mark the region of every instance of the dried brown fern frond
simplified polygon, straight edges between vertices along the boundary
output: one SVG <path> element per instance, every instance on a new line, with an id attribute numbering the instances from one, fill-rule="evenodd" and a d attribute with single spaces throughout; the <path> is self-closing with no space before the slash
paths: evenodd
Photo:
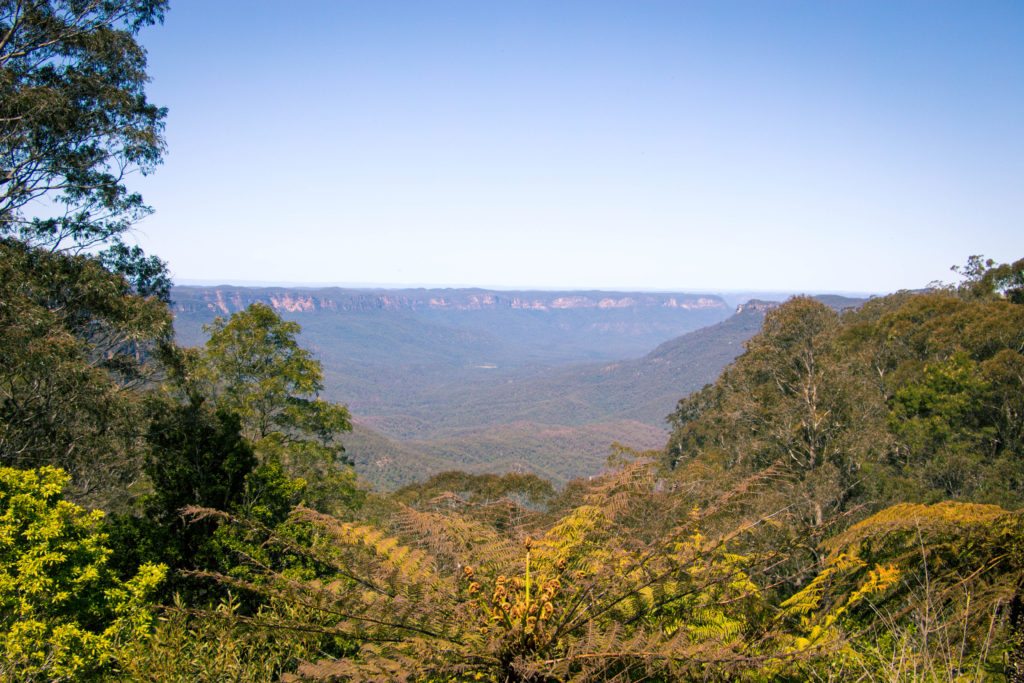
<path id="1" fill-rule="evenodd" d="M 792 471 L 776 464 L 751 474 L 719 494 L 700 510 L 700 519 L 706 521 L 712 517 L 734 509 L 738 506 L 747 502 L 749 498 L 760 493 L 770 486 L 776 488 L 794 484 L 795 479 Z M 770 514 L 778 514 L 777 510 Z"/>
<path id="2" fill-rule="evenodd" d="M 620 469 L 607 473 L 593 482 L 591 488 L 584 498 L 584 504 L 601 508 L 605 516 L 612 520 L 630 510 L 639 497 L 653 492 L 657 484 L 658 478 L 650 460 L 634 460 L 624 464 Z"/>
<path id="3" fill-rule="evenodd" d="M 455 572 L 465 565 L 481 566 L 488 565 L 505 566 L 515 555 L 519 546 L 513 539 L 497 531 L 494 527 L 456 512 L 447 513 L 423 511 L 401 505 L 391 524 L 398 534 L 412 545 L 416 546 L 431 554 L 439 565 L 449 572 Z"/>
<path id="4" fill-rule="evenodd" d="M 347 575 L 352 572 L 359 557 L 364 563 L 369 562 L 376 568 L 371 577 L 386 579 L 387 589 L 380 592 L 392 595 L 414 585 L 437 583 L 439 576 L 434 565 L 434 558 L 423 551 L 411 548 L 375 526 L 341 521 L 331 516 L 298 506 L 292 513 L 292 520 L 310 523 L 327 537 L 328 542 L 320 541 L 316 546 L 318 557 L 325 558 L 333 567 L 345 569 Z"/>
<path id="5" fill-rule="evenodd" d="M 410 505 L 398 500 L 399 505 L 423 511 L 430 511 L 445 514 L 458 513 L 465 517 L 482 522 L 510 535 L 523 534 L 530 526 L 542 523 L 545 515 L 538 506 L 526 507 L 519 498 L 502 495 L 492 498 L 473 496 L 468 498 L 451 491 L 443 491 L 424 503 Z"/>
<path id="6" fill-rule="evenodd" d="M 770 661 L 774 656 L 746 654 L 711 641 L 695 641 L 682 632 L 667 638 L 656 631 L 639 631 L 629 634 L 618 626 L 600 629 L 594 628 L 587 636 L 569 647 L 561 656 L 538 661 L 522 662 L 519 670 L 527 681 L 531 675 L 537 680 L 561 680 L 587 683 L 598 681 L 690 680 L 731 680 L 753 672 L 760 666 Z"/>

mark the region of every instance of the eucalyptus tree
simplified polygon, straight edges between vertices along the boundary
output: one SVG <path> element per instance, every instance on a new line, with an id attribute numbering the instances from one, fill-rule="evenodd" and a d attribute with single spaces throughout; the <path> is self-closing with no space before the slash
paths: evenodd
<path id="1" fill-rule="evenodd" d="M 166 110 L 149 102 L 146 95 L 146 53 L 136 38 L 144 26 L 162 21 L 167 0 L 0 0 L 0 232 L 48 249 L 77 251 L 116 241 L 137 220 L 150 211 L 139 194 L 129 191 L 124 180 L 133 172 L 149 173 L 160 162 L 164 151 L 163 129 Z"/>
<path id="2" fill-rule="evenodd" d="M 251 443 L 261 463 L 279 463 L 290 476 L 306 478 L 310 485 L 308 495 L 322 507 L 353 503 L 353 473 L 339 435 L 352 429 L 347 407 L 321 399 L 323 382 L 321 363 L 298 343 L 299 324 L 282 319 L 270 306 L 256 303 L 226 319 L 219 318 L 206 328 L 210 336 L 198 359 L 195 375 L 198 390 L 211 398 L 216 406 L 240 417 L 241 434 Z"/>
<path id="3" fill-rule="evenodd" d="M 153 387 L 153 350 L 170 337 L 170 317 L 165 303 L 170 285 L 163 263 L 121 240 L 133 223 L 149 212 L 140 195 L 126 187 L 129 173 L 152 171 L 162 159 L 165 110 L 147 101 L 146 52 L 136 40 L 141 29 L 162 20 L 167 0 L 0 0 L 0 349 L 0 464 L 26 468 L 55 464 L 71 473 L 70 495 L 78 501 L 111 509 L 125 501 L 141 476 L 141 434 L 138 389 Z"/>

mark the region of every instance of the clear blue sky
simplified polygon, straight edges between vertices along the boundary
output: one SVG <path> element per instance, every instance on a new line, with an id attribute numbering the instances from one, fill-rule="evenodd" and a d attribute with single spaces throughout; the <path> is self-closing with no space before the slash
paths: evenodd
<path id="1" fill-rule="evenodd" d="M 138 242 L 168 261 L 177 280 L 483 285 L 508 287 L 887 291 L 950 278 L 949 266 L 977 252 L 1004 262 L 1024 256 L 1024 3 L 989 1 L 654 2 L 304 0 L 299 2 L 173 0 L 165 24 L 142 33 L 150 56 L 151 100 L 169 107 L 166 162 L 153 176 L 133 181 L 157 212 L 139 226 Z"/>

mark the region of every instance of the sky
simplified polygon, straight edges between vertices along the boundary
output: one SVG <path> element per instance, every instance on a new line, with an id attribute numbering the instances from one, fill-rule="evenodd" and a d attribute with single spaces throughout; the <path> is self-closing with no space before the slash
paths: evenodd
<path id="1" fill-rule="evenodd" d="M 139 36 L 149 54 L 150 100 L 167 108 L 167 155 L 156 173 L 130 181 L 156 212 L 139 224 L 135 237 L 143 247 L 166 260 L 177 282 L 483 286 L 502 288 L 887 292 L 955 278 L 948 268 L 978 253 L 1002 262 L 1024 258 L 1024 2 L 1012 1 L 740 1 L 361 0 L 173 0 L 165 22 Z"/>

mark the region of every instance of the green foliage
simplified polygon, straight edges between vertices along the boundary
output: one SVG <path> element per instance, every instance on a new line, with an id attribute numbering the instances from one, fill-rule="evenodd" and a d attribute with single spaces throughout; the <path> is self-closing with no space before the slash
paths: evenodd
<path id="1" fill-rule="evenodd" d="M 872 300 L 859 309 L 838 316 L 814 301 L 796 298 L 768 313 L 764 329 L 715 384 L 681 402 L 672 419 L 673 429 L 664 462 L 685 477 L 690 468 L 712 467 L 724 472 L 735 468 L 734 478 L 780 463 L 802 480 L 796 504 L 814 534 L 828 534 L 831 524 L 847 525 L 864 511 L 903 501 L 935 501 L 950 497 L 1015 507 L 1024 504 L 1021 389 L 1024 385 L 1024 308 L 990 287 L 984 297 L 972 288 L 899 294 Z M 968 281 L 981 282 L 1005 269 L 977 264 Z M 766 499 L 766 507 L 782 502 Z"/>
<path id="2" fill-rule="evenodd" d="M 257 310 L 255 319 L 242 315 L 223 323 L 223 334 L 214 335 L 210 356 L 165 344 L 159 352 L 168 380 L 141 401 L 140 423 L 146 425 L 141 445 L 145 454 L 144 471 L 149 489 L 140 507 L 145 516 L 121 514 L 107 524 L 120 550 L 113 564 L 125 576 L 143 561 L 161 561 L 176 570 L 167 587 L 198 603 L 223 596 L 223 591 L 197 575 L 204 571 L 235 571 L 235 553 L 256 557 L 262 540 L 259 534 L 235 534 L 212 518 L 185 519 L 188 508 L 221 509 L 272 530 L 281 525 L 298 502 L 344 513 L 360 506 L 365 494 L 356 484 L 353 469 L 336 460 L 341 448 L 335 432 L 348 425 L 345 408 L 289 392 L 316 389 L 319 385 L 319 366 L 294 341 L 295 330 L 270 312 Z M 222 359 L 233 371 L 234 383 L 224 380 L 216 363 Z M 249 611 L 260 606 L 250 600 L 244 604 Z M 244 435 L 248 418 L 249 438 Z"/>
<path id="3" fill-rule="evenodd" d="M 1010 264 L 997 264 L 993 259 L 984 259 L 979 255 L 972 255 L 963 268 L 954 266 L 952 270 L 962 276 L 963 280 L 958 287 L 959 291 L 969 296 L 981 298 L 1001 297 L 1017 304 L 1024 304 L 1024 258 Z"/>
<path id="4" fill-rule="evenodd" d="M 703 512 L 693 510 L 686 500 L 664 490 L 649 464 L 636 462 L 596 485 L 581 504 L 551 523 L 523 511 L 520 518 L 537 535 L 524 537 L 524 526 L 495 526 L 471 506 L 422 511 L 398 505 L 390 529 L 359 523 L 347 523 L 307 510 L 296 510 L 294 521 L 311 525 L 306 542 L 271 532 L 261 547 L 280 547 L 305 556 L 322 567 L 314 579 L 296 574 L 293 567 L 275 567 L 261 559 L 250 565 L 256 574 L 218 577 L 228 585 L 255 591 L 285 604 L 306 606 L 335 620 L 328 632 L 359 642 L 358 652 L 298 667 L 302 678 L 356 680 L 469 680 L 502 681 L 680 679 L 696 675 L 715 678 L 735 677 L 764 659 L 776 638 L 752 573 L 773 557 L 747 558 L 728 549 L 745 531 L 709 538 L 697 531 L 730 503 Z M 758 487 L 753 483 L 736 496 L 743 497 Z"/>
<path id="5" fill-rule="evenodd" d="M 204 366 L 218 404 L 242 417 L 245 437 L 256 443 L 272 435 L 286 441 L 293 431 L 307 432 L 314 436 L 330 436 L 335 432 L 348 428 L 347 413 L 338 407 L 332 410 L 314 397 L 323 388 L 320 364 L 295 340 L 301 328 L 297 323 L 282 320 L 268 305 L 254 304 L 227 319 L 219 318 L 206 328 L 209 335 L 204 351 Z"/>
<path id="6" fill-rule="evenodd" d="M 955 496 L 980 489 L 983 483 L 977 480 L 984 472 L 987 458 L 998 448 L 996 427 L 986 414 L 992 407 L 987 399 L 992 389 L 980 371 L 980 365 L 963 352 L 958 352 L 944 362 L 925 365 L 922 378 L 899 387 L 890 401 L 889 429 L 899 442 L 894 457 L 899 459 L 905 469 L 917 464 L 932 488 L 942 496 Z"/>
<path id="7" fill-rule="evenodd" d="M 164 610 L 150 638 L 133 643 L 122 656 L 118 675 L 110 677 L 116 680 L 135 681 L 148 680 L 172 683 L 219 683 L 223 681 L 269 682 L 280 680 L 282 673 L 293 670 L 301 660 L 316 657 L 321 638 L 317 633 L 270 627 L 274 622 L 296 616 L 275 607 L 263 607 L 252 619 L 244 617 L 238 602 L 228 596 L 210 611 L 197 612 L 189 609 L 179 601 Z"/>
<path id="8" fill-rule="evenodd" d="M 233 571 L 235 550 L 257 555 L 261 537 L 235 533 L 234 528 L 223 528 L 214 518 L 188 519 L 188 509 L 204 507 L 229 511 L 271 529 L 285 522 L 292 508 L 307 496 L 306 481 L 289 477 L 278 462 L 259 464 L 251 446 L 241 435 L 239 417 L 222 409 L 215 410 L 195 395 L 186 403 L 179 404 L 167 398 L 151 398 L 146 471 L 153 488 L 144 503 L 145 518 L 125 516 L 114 519 L 110 529 L 122 548 L 118 563 L 123 569 L 148 559 L 160 560 L 177 570 L 169 588 L 184 593 L 191 602 L 222 594 L 206 582 L 189 580 L 189 572 L 212 570 Z M 356 505 L 351 499 L 331 499 L 334 506 Z"/>
<path id="9" fill-rule="evenodd" d="M 123 277 L 110 273 L 94 258 L 53 253 L 4 239 L 0 243 L 0 348 L 5 349 L 0 356 L 0 464 L 24 468 L 55 464 L 71 474 L 70 494 L 78 501 L 108 509 L 123 509 L 131 501 L 131 485 L 140 478 L 142 461 L 139 423 L 144 423 L 140 394 L 151 383 L 156 364 L 151 361 L 154 350 L 171 332 L 169 312 L 163 302 L 135 295 Z"/>
<path id="10" fill-rule="evenodd" d="M 124 277 L 131 287 L 133 293 L 143 297 L 152 297 L 165 302 L 170 302 L 171 279 L 165 263 L 156 256 L 146 256 L 139 246 L 128 246 L 118 240 L 99 255 L 105 268 Z"/>
<path id="11" fill-rule="evenodd" d="M 273 527 L 284 522 L 294 507 L 300 503 L 307 486 L 305 480 L 289 478 L 278 463 L 266 463 L 258 466 L 246 475 L 244 490 L 239 500 L 223 507 L 266 526 Z M 210 504 L 196 501 L 193 505 L 208 506 Z"/>
<path id="12" fill-rule="evenodd" d="M 179 518 L 181 509 L 189 504 L 225 509 L 232 507 L 241 497 L 246 477 L 256 465 L 256 459 L 250 446 L 241 438 L 239 417 L 231 413 L 211 410 L 202 403 L 190 403 L 183 405 L 169 405 L 161 401 L 154 403 L 147 441 L 149 448 L 146 464 L 146 472 L 153 484 L 154 492 L 146 503 L 152 517 L 165 524 Z"/>
<path id="13" fill-rule="evenodd" d="M 355 481 L 338 434 L 352 429 L 346 407 L 317 398 L 323 387 L 321 365 L 295 340 L 301 328 L 296 323 L 284 321 L 269 306 L 254 304 L 227 319 L 218 318 L 207 329 L 210 336 L 200 356 L 196 374 L 199 384 L 218 408 L 239 416 L 243 436 L 252 444 L 260 461 L 280 463 L 289 475 L 306 479 L 308 501 L 321 507 L 356 502 Z"/>
<path id="14" fill-rule="evenodd" d="M 989 388 L 980 374 L 978 365 L 965 352 L 958 352 L 944 362 L 926 365 L 921 381 L 905 384 L 897 389 L 891 401 L 890 417 L 893 429 L 913 450 L 934 448 L 954 437 L 971 438 L 971 432 L 983 418 L 984 396 Z"/>
<path id="15" fill-rule="evenodd" d="M 122 181 L 132 170 L 150 171 L 160 162 L 163 151 L 163 120 L 167 112 L 147 102 L 144 87 L 147 80 L 145 51 L 134 39 L 140 29 L 162 19 L 166 0 L 114 0 L 86 3 L 67 0 L 0 1 L 0 160 L 0 234 L 16 234 L 30 244 L 79 249 L 113 240 L 148 211 L 138 194 L 130 193 Z M 25 212 L 44 197 L 58 207 L 57 216 L 32 217 Z"/>
<path id="16" fill-rule="evenodd" d="M 61 498 L 69 476 L 55 468 L 45 467 L 35 470 L 0 469 L 0 676 L 8 680 L 80 680 L 116 663 L 125 643 L 147 637 L 152 621 L 150 597 L 165 575 L 164 566 L 144 564 L 133 578 L 123 582 L 114 577 L 107 565 L 111 552 L 100 529 L 101 511 L 88 512 Z"/>
<path id="17" fill-rule="evenodd" d="M 145 512 L 150 526 L 134 524 L 141 535 L 152 537 L 142 547 L 173 568 L 198 568 L 216 565 L 219 552 L 212 538 L 217 525 L 209 523 L 188 524 L 182 517 L 182 509 L 191 505 L 231 509 L 240 504 L 248 476 L 257 464 L 251 446 L 240 436 L 239 417 L 223 411 L 213 411 L 200 400 L 179 405 L 167 400 L 152 399 L 150 403 L 151 420 L 148 432 L 145 470 L 154 490 L 145 500 Z M 120 524 L 132 524 L 127 519 Z"/>

